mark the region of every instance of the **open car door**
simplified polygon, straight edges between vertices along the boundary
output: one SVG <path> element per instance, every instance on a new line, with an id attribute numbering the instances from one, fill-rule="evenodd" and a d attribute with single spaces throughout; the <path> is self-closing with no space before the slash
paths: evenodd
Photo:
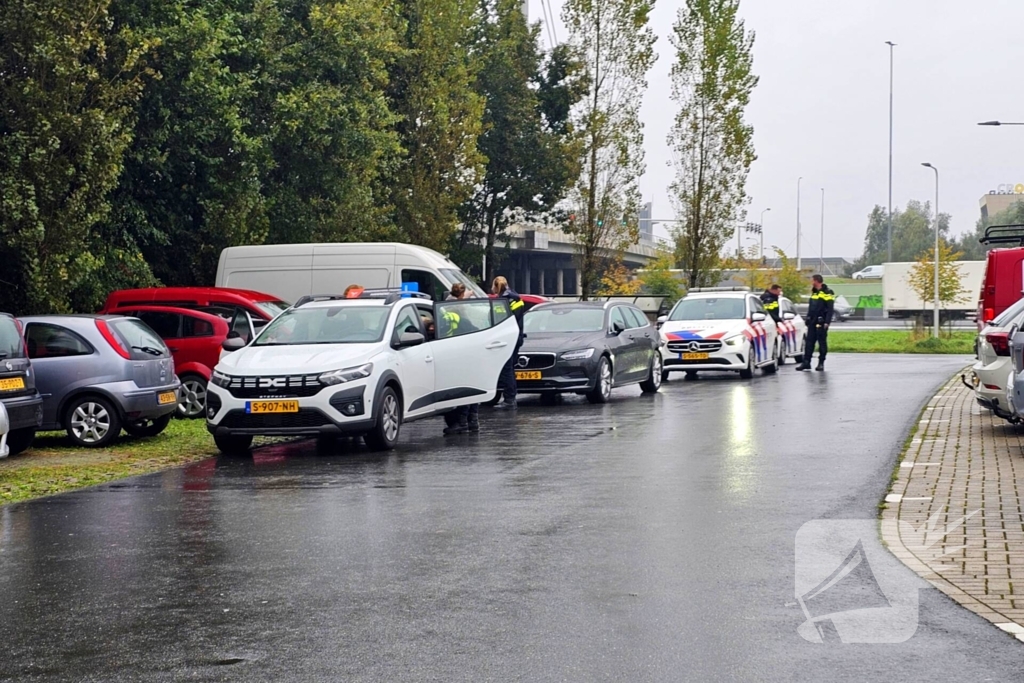
<path id="1" fill-rule="evenodd" d="M 498 379 L 504 365 L 514 351 L 519 332 L 518 324 L 510 312 L 507 301 L 503 299 L 475 299 L 440 302 L 434 304 L 436 339 L 428 343 L 433 347 L 435 371 L 435 390 L 430 401 L 438 411 L 463 405 L 487 402 L 494 398 Z"/>

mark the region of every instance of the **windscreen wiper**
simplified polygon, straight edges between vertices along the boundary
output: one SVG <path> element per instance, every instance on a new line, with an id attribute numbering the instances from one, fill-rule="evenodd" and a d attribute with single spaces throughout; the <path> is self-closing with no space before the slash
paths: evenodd
<path id="1" fill-rule="evenodd" d="M 130 348 L 155 356 L 163 356 L 163 351 L 150 346 L 134 346 L 134 345 Z"/>

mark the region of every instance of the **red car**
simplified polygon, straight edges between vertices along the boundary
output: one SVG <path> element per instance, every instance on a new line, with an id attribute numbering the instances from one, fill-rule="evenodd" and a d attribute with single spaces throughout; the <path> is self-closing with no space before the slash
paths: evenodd
<path id="1" fill-rule="evenodd" d="M 121 290 L 110 293 L 100 313 L 109 314 L 118 309 L 142 306 L 168 306 L 193 309 L 215 308 L 220 315 L 224 309 L 233 311 L 242 309 L 258 326 L 262 322 L 268 322 L 291 305 L 272 295 L 250 290 L 216 287 L 157 287 L 152 288 Z"/>
<path id="2" fill-rule="evenodd" d="M 135 317 L 144 322 L 162 338 L 171 352 L 174 361 L 175 373 L 181 381 L 181 396 L 178 407 L 179 417 L 194 418 L 204 417 L 207 388 L 213 369 L 219 361 L 223 341 L 227 338 L 230 328 L 227 312 L 217 313 L 185 308 L 156 305 L 118 308 L 110 313 Z"/>

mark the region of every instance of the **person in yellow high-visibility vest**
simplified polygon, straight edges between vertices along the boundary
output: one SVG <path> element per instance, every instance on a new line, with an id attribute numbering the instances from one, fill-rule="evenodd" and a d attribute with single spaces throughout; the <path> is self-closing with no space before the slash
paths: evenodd
<path id="1" fill-rule="evenodd" d="M 507 299 L 509 303 L 509 309 L 516 319 L 519 326 L 519 335 L 511 356 L 507 361 L 500 376 L 499 384 L 503 397 L 502 402 L 495 405 L 495 409 L 517 409 L 517 390 L 514 367 L 517 359 L 519 350 L 523 342 L 523 317 L 525 313 L 525 305 L 520 296 L 510 288 L 505 277 L 497 276 L 492 283 L 492 292 L 494 296 Z"/>

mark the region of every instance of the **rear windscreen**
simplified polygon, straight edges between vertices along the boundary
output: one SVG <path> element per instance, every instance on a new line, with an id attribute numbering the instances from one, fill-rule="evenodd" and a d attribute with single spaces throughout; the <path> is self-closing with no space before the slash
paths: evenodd
<path id="1" fill-rule="evenodd" d="M 150 328 L 139 320 L 128 318 L 121 318 L 108 321 L 109 326 L 129 350 L 132 360 L 150 360 L 160 357 L 166 357 L 170 355 L 168 350 L 162 339 Z"/>
<path id="2" fill-rule="evenodd" d="M 21 336 L 18 327 L 13 318 L 6 316 L 0 316 L 0 359 L 9 358 L 21 358 L 25 356 L 24 348 Z"/>

